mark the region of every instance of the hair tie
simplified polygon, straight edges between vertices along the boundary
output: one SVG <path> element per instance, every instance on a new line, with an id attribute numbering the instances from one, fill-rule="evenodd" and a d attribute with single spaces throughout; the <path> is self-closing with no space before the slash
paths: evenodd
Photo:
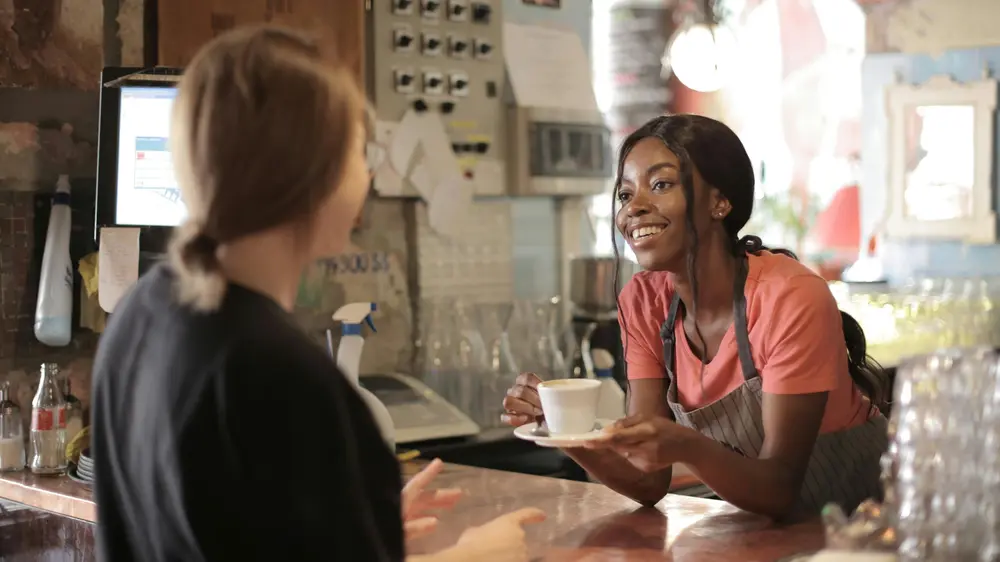
<path id="1" fill-rule="evenodd" d="M 737 248 L 742 250 L 747 253 L 755 253 L 761 251 L 763 248 L 762 240 L 757 236 L 753 235 L 746 235 L 739 239 L 737 243 Z"/>

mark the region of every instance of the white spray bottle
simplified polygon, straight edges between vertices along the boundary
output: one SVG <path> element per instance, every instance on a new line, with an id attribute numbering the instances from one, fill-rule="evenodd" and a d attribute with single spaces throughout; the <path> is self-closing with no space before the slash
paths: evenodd
<path id="1" fill-rule="evenodd" d="M 393 421 L 386 406 L 372 393 L 360 385 L 359 381 L 361 356 L 364 344 L 364 338 L 362 334 L 362 323 L 367 323 L 370 328 L 376 331 L 370 315 L 376 308 L 375 303 L 363 302 L 344 305 L 334 313 L 333 320 L 342 323 L 342 337 L 336 355 L 336 364 L 346 377 L 353 385 L 369 409 L 384 439 L 391 450 L 395 452 L 395 430 Z"/>
<path id="2" fill-rule="evenodd" d="M 67 175 L 60 175 L 58 180 L 52 205 L 45 243 L 39 282 L 34 325 L 34 336 L 44 345 L 56 347 L 66 346 L 70 343 L 72 335 L 73 273 L 69 249 L 71 224 L 70 195 L 70 183 Z"/>

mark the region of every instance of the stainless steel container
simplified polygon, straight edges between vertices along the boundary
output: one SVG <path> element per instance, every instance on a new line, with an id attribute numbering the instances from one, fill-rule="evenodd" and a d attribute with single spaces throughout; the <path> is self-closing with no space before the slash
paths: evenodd
<path id="1" fill-rule="evenodd" d="M 582 313 L 600 316 L 617 310 L 617 292 L 639 269 L 638 265 L 623 257 L 617 260 L 611 256 L 584 256 L 573 258 L 570 265 L 570 299 L 575 308 Z M 615 273 L 617 269 L 618 273 L 617 287 L 615 287 Z"/>

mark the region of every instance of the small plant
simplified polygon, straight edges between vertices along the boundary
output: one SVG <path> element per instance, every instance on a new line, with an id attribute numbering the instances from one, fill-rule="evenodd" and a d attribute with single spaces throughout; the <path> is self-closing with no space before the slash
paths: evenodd
<path id="1" fill-rule="evenodd" d="M 813 193 L 804 198 L 791 190 L 778 194 L 759 196 L 755 202 L 754 212 L 746 228 L 746 232 L 761 233 L 764 243 L 769 246 L 792 245 L 792 250 L 801 255 L 806 235 L 815 222 L 820 210 L 818 198 Z"/>

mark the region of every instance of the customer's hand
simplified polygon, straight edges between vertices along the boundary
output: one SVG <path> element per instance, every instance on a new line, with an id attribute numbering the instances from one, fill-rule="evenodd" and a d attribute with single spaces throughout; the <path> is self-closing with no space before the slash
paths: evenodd
<path id="1" fill-rule="evenodd" d="M 426 489 L 430 484 L 442 471 L 444 464 L 440 459 L 436 459 L 408 481 L 402 491 L 402 515 L 407 541 L 432 533 L 437 527 L 438 519 L 433 512 L 452 508 L 458 500 L 462 497 L 463 493 L 461 489 L 444 489 L 430 490 Z"/>
<path id="2" fill-rule="evenodd" d="M 521 373 L 517 378 L 514 385 L 508 389 L 503 401 L 504 412 L 501 416 L 501 421 L 511 426 L 516 427 L 535 421 L 537 417 L 543 414 L 540 400 L 537 390 L 537 386 L 541 381 L 538 376 L 533 373 Z"/>
<path id="3" fill-rule="evenodd" d="M 462 555 L 462 560 L 500 562 L 528 562 L 529 557 L 523 526 L 545 520 L 545 513 L 535 508 L 526 508 L 503 515 L 481 526 L 469 529 L 463 533 L 454 549 Z"/>
<path id="4" fill-rule="evenodd" d="M 681 461 L 678 455 L 682 453 L 699 434 L 692 430 L 676 423 L 667 417 L 657 416 L 631 416 L 619 420 L 605 429 L 600 437 L 586 442 L 585 447 L 593 449 L 611 449 L 622 455 L 635 467 L 645 472 L 655 472 Z"/>

